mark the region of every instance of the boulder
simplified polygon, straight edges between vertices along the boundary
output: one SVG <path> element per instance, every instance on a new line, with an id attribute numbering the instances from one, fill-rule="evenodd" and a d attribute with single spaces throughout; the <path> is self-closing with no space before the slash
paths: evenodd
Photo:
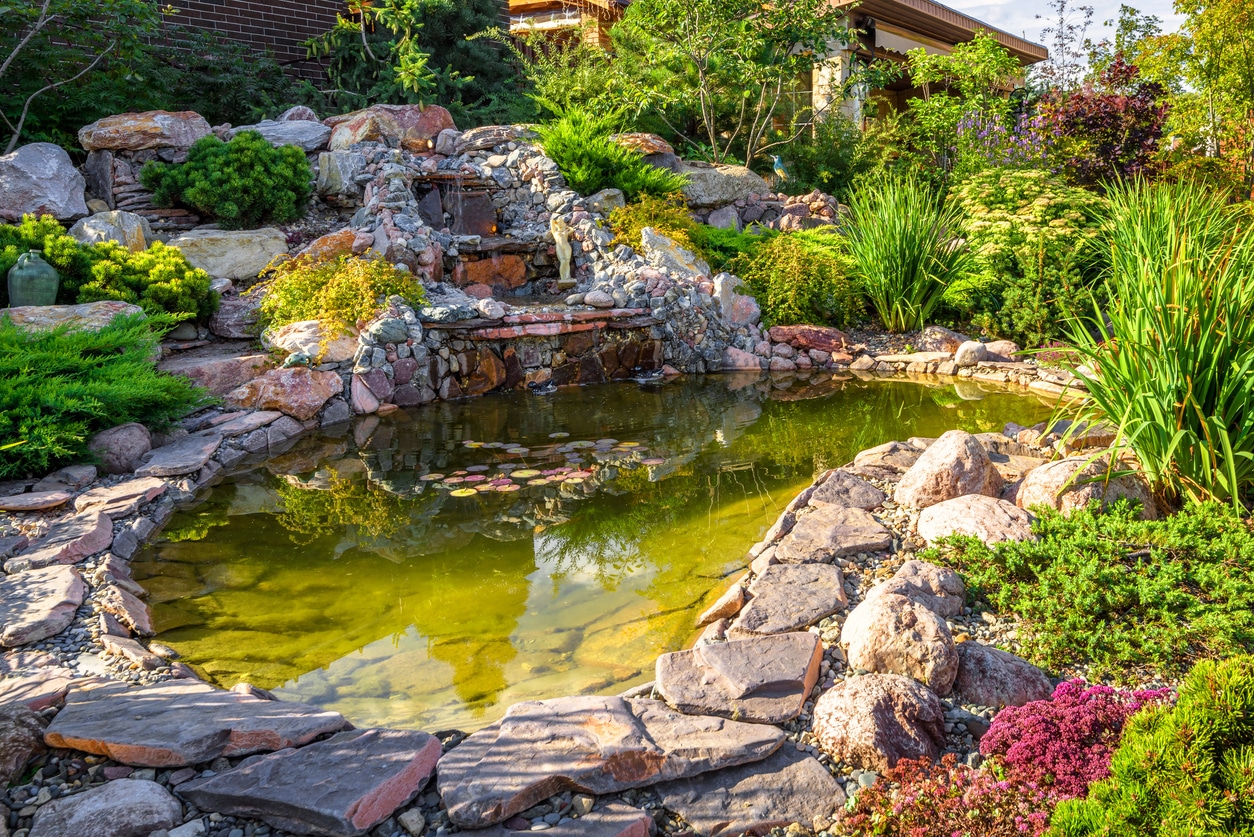
<path id="1" fill-rule="evenodd" d="M 955 351 L 953 361 L 958 368 L 969 368 L 987 360 L 988 354 L 984 344 L 977 341 L 964 341 Z"/>
<path id="2" fill-rule="evenodd" d="M 428 784 L 441 754 L 441 742 L 427 732 L 375 729 L 346 731 L 299 749 L 287 749 L 250 759 L 232 769 L 180 785 L 179 794 L 201 809 L 238 817 L 259 818 L 278 829 L 305 835 L 309 833 L 345 837 L 365 834 L 414 798 Z"/>
<path id="3" fill-rule="evenodd" d="M 217 435 L 189 435 L 172 443 L 153 450 L 149 453 L 145 464 L 135 471 L 136 477 L 156 477 L 179 476 L 199 471 L 209 460 L 221 444 L 222 438 Z"/>
<path id="4" fill-rule="evenodd" d="M 1053 684 L 1043 671 L 1014 654 L 973 641 L 958 644 L 958 673 L 953 690 L 969 703 L 989 707 L 1020 706 L 1033 701 L 1048 699 L 1053 693 Z"/>
<path id="5" fill-rule="evenodd" d="M 155 832 L 173 828 L 182 822 L 183 806 L 166 788 L 154 781 L 128 778 L 109 782 L 81 793 L 54 799 L 36 811 L 29 837 L 148 837 Z"/>
<path id="6" fill-rule="evenodd" d="M 230 279 L 234 281 L 256 279 L 275 257 L 288 251 L 286 237 L 278 229 L 266 227 L 256 230 L 194 230 L 180 234 L 169 241 L 169 246 L 179 248 L 192 266 L 206 271 L 210 276 Z"/>
<path id="7" fill-rule="evenodd" d="M 607 188 L 585 198 L 584 203 L 589 211 L 608 216 L 613 210 L 624 207 L 626 203 L 624 193 L 616 188 Z"/>
<path id="8" fill-rule="evenodd" d="M 919 459 L 924 451 L 911 445 L 896 440 L 860 452 L 854 458 L 853 463 L 855 470 L 866 469 L 891 475 L 905 474 Z"/>
<path id="9" fill-rule="evenodd" d="M 1140 473 L 1116 477 L 1107 481 L 1104 477 L 1109 469 L 1109 460 L 1102 458 L 1090 461 L 1090 457 L 1076 456 L 1041 465 L 1029 472 L 1024 478 L 1015 497 L 1017 507 L 1028 509 L 1038 505 L 1058 510 L 1065 514 L 1087 507 L 1092 501 L 1099 501 L 1103 507 L 1125 498 L 1141 503 L 1140 518 L 1150 520 L 1157 519 L 1157 507 L 1146 483 Z M 1126 466 L 1119 466 L 1114 470 L 1127 470 Z"/>
<path id="10" fill-rule="evenodd" d="M 290 367 L 270 370 L 261 376 L 227 394 L 224 399 L 231 406 L 261 410 L 278 410 L 301 421 L 306 421 L 314 417 L 326 402 L 332 397 L 342 393 L 343 385 L 338 373 L 330 371 L 318 371 L 305 367 Z"/>
<path id="11" fill-rule="evenodd" d="M 76 568 L 68 566 L 53 566 L 41 569 L 33 569 L 0 578 L 0 646 L 14 647 L 38 641 L 58 634 L 69 625 L 86 594 L 86 586 Z"/>
<path id="12" fill-rule="evenodd" d="M 631 132 L 612 135 L 611 139 L 618 144 L 645 156 L 660 154 L 675 154 L 673 146 L 660 136 L 656 134 L 643 132 Z"/>
<path id="13" fill-rule="evenodd" d="M 456 128 L 451 115 L 447 109 L 437 105 L 384 105 L 380 104 L 361 110 L 328 118 L 323 123 L 332 129 L 328 147 L 333 151 L 346 150 L 358 142 L 393 142 L 408 151 L 421 153 L 433 150 L 435 141 L 441 131 Z"/>
<path id="14" fill-rule="evenodd" d="M 350 360 L 354 357 L 358 346 L 358 335 L 354 332 L 343 332 L 333 333 L 318 320 L 306 320 L 287 324 L 279 328 L 266 331 L 261 338 L 264 347 L 278 349 L 285 353 L 303 352 L 320 363 L 338 363 Z"/>
<path id="15" fill-rule="evenodd" d="M 686 714 L 718 716 L 743 721 L 773 724 L 783 723 L 798 716 L 818 679 L 823 652 L 818 636 L 807 632 L 795 632 L 705 645 L 660 656 L 656 663 L 656 691 L 670 706 Z"/>
<path id="16" fill-rule="evenodd" d="M 984 448 L 974 436 L 962 430 L 953 430 L 945 433 L 925 451 L 902 477 L 894 492 L 894 501 L 904 505 L 922 509 L 941 502 L 968 494 L 998 496 L 1003 484 L 1003 479 Z"/>
<path id="17" fill-rule="evenodd" d="M 867 595 L 868 599 L 875 595 L 886 593 L 902 595 L 919 603 L 939 616 L 949 618 L 961 614 L 965 600 L 965 589 L 960 575 L 952 569 L 944 568 L 919 560 L 909 560 L 904 563 L 888 581 L 873 588 Z"/>
<path id="18" fill-rule="evenodd" d="M 78 133 L 78 139 L 84 150 L 135 151 L 160 148 L 187 148 L 212 132 L 209 123 L 200 115 L 190 111 L 171 112 L 159 111 L 119 114 L 103 118 L 81 128 Z"/>
<path id="19" fill-rule="evenodd" d="M 721 272 L 714 276 L 714 297 L 718 301 L 719 311 L 725 321 L 734 325 L 757 324 L 761 318 L 761 310 L 756 300 L 750 295 L 743 292 L 745 288 L 743 281 L 738 277 L 726 272 Z"/>
<path id="20" fill-rule="evenodd" d="M 791 747 L 785 747 L 760 762 L 707 773 L 693 778 L 660 784 L 657 789 L 667 810 L 677 812 L 700 837 L 735 837 L 763 834 L 797 824 L 808 832 L 823 830 L 845 803 L 847 797 L 833 775 L 814 758 Z"/>
<path id="21" fill-rule="evenodd" d="M 307 153 L 318 151 L 326 146 L 332 132 L 331 128 L 316 120 L 304 119 L 266 120 L 255 124 L 233 127 L 228 133 L 231 138 L 243 131 L 254 131 L 260 134 L 267 142 L 276 147 L 291 145 L 297 146 Z"/>
<path id="22" fill-rule="evenodd" d="M 648 812 L 613 801 L 601 809 L 593 811 L 577 819 L 571 819 L 546 829 L 546 837 L 652 837 L 655 827 L 654 821 Z M 513 828 L 506 828 L 503 824 L 472 832 L 477 837 L 518 837 L 520 830 Z M 416 837 L 422 832 L 415 830 L 410 832 Z"/>
<path id="23" fill-rule="evenodd" d="M 22 146 L 0 157 L 0 221 L 19 222 L 24 214 L 51 215 L 60 220 L 77 219 L 89 214 L 85 200 L 86 180 L 63 149 L 53 143 L 39 142 Z"/>
<path id="24" fill-rule="evenodd" d="M 849 342 L 847 335 L 839 329 L 809 325 L 776 325 L 769 330 L 769 336 L 772 341 L 778 343 L 786 343 L 797 349 L 805 351 L 814 350 L 836 353 L 844 351 Z"/>
<path id="25" fill-rule="evenodd" d="M 439 792 L 452 822 L 463 829 L 481 828 L 504 821 L 565 789 L 599 796 L 761 760 L 779 748 L 785 739 L 776 727 L 677 713 L 658 701 L 617 697 L 579 696 L 515 703 L 500 721 L 468 737 L 440 760 L 438 767 Z"/>
<path id="26" fill-rule="evenodd" d="M 145 251 L 154 238 L 150 224 L 146 218 L 137 214 L 121 210 L 113 210 L 94 214 L 87 218 L 81 219 L 70 228 L 69 234 L 79 242 L 87 245 L 107 241 L 112 241 L 123 245 L 133 252 Z"/>
<path id="27" fill-rule="evenodd" d="M 919 339 L 918 346 L 921 351 L 955 353 L 960 345 L 971 340 L 968 336 L 946 328 L 932 325 L 923 329 Z"/>
<path id="28" fill-rule="evenodd" d="M 984 345 L 987 353 L 987 360 L 993 362 L 1013 362 L 1021 359 L 1018 356 L 1021 351 L 1020 347 L 1014 342 L 1007 340 L 999 340 L 990 342 Z"/>
<path id="29" fill-rule="evenodd" d="M 1029 540 L 1034 537 L 1031 530 L 1032 515 L 1007 501 L 982 495 L 964 495 L 926 508 L 919 515 L 917 526 L 919 536 L 931 544 L 940 539 L 952 535 L 963 535 L 977 538 L 988 545 L 1010 540 L 1016 541 Z"/>
<path id="30" fill-rule="evenodd" d="M 724 229 L 729 229 L 738 232 L 742 230 L 741 220 L 735 206 L 726 206 L 710 212 L 706 222 L 709 226 Z"/>
<path id="31" fill-rule="evenodd" d="M 756 356 L 733 346 L 728 346 L 723 352 L 721 360 L 721 370 L 743 370 L 760 371 L 761 367 L 760 359 Z"/>
<path id="32" fill-rule="evenodd" d="M 0 787 L 8 787 L 13 780 L 19 778 L 30 759 L 45 751 L 43 736 L 45 723 L 32 709 L 21 703 L 0 706 Z"/>
<path id="33" fill-rule="evenodd" d="M 877 521 L 865 510 L 834 505 L 823 505 L 799 517 L 791 530 L 779 542 L 775 557 L 782 564 L 793 564 L 818 562 L 823 563 L 851 554 L 881 551 L 889 548 L 893 540 L 892 532 Z"/>
<path id="34" fill-rule="evenodd" d="M 954 641 L 945 620 L 917 601 L 895 593 L 882 593 L 867 598 L 850 613 L 841 630 L 841 643 L 845 648 L 850 667 L 873 672 L 908 676 L 929 686 L 939 694 L 948 694 L 957 675 L 958 659 Z"/>
<path id="35" fill-rule="evenodd" d="M 869 674 L 839 682 L 815 701 L 812 729 L 823 750 L 834 758 L 864 769 L 882 771 L 892 768 L 902 759 L 937 759 L 945 742 L 944 713 L 941 703 L 931 690 L 910 678 L 892 674 Z"/>
<path id="36" fill-rule="evenodd" d="M 772 191 L 768 183 L 760 176 L 743 166 L 684 161 L 678 166 L 678 173 L 688 178 L 683 191 L 689 205 L 694 208 L 713 209 L 747 199 L 752 195 L 767 195 Z"/>
<path id="37" fill-rule="evenodd" d="M 159 370 L 188 378 L 214 396 L 221 396 L 264 373 L 272 364 L 272 359 L 268 354 L 251 353 L 242 355 L 231 354 L 223 356 L 181 356 L 177 354 L 158 364 Z"/>
<path id="38" fill-rule="evenodd" d="M 136 422 L 128 422 L 93 435 L 87 447 L 96 457 L 103 472 L 107 474 L 120 474 L 129 473 L 139 466 L 141 458 L 152 449 L 151 435 L 147 428 Z"/>
<path id="39" fill-rule="evenodd" d="M 105 300 L 77 305 L 27 306 L 4 309 L 4 315 L 22 330 L 29 331 L 49 330 L 61 326 L 67 326 L 72 330 L 82 330 L 97 331 L 112 322 L 116 317 L 143 314 L 139 306 L 116 300 Z"/>
<path id="40" fill-rule="evenodd" d="M 642 243 L 643 255 L 651 264 L 688 276 L 709 276 L 711 272 L 708 264 L 690 251 L 682 247 L 668 237 L 657 232 L 651 226 L 642 229 Z"/>
<path id="41" fill-rule="evenodd" d="M 751 599 L 730 626 L 727 635 L 733 639 L 797 631 L 846 607 L 848 602 L 843 576 L 838 566 L 823 564 L 801 564 L 795 565 L 775 564 L 765 568 L 750 586 Z"/>
<path id="42" fill-rule="evenodd" d="M 843 469 L 834 469 L 828 473 L 817 486 L 809 498 L 808 505 L 817 508 L 829 506 L 868 510 L 878 507 L 887 499 L 887 495 L 873 485 Z"/>
<path id="43" fill-rule="evenodd" d="M 49 528 L 42 538 L 26 551 L 6 563 L 5 568 L 8 572 L 17 572 L 26 569 L 48 567 L 55 564 L 74 564 L 86 557 L 109 547 L 113 537 L 111 520 L 106 516 L 93 510 L 73 515 L 58 521 Z"/>
<path id="44" fill-rule="evenodd" d="M 257 336 L 260 307 L 260 298 L 254 294 L 236 299 L 222 300 L 217 311 L 210 317 L 209 330 L 216 336 L 228 339 L 251 339 Z"/>
<path id="45" fill-rule="evenodd" d="M 309 243 L 299 254 L 317 261 L 330 260 L 349 255 L 360 255 L 366 252 L 374 242 L 374 234 L 350 228 L 345 228 L 322 236 Z M 437 189 L 433 194 L 439 194 Z"/>
<path id="46" fill-rule="evenodd" d="M 364 187 L 356 183 L 356 178 L 366 171 L 367 164 L 364 154 L 354 151 L 331 151 L 318 154 L 318 170 L 315 190 L 317 194 L 334 199 L 342 203 L 357 204 L 363 195 Z"/>

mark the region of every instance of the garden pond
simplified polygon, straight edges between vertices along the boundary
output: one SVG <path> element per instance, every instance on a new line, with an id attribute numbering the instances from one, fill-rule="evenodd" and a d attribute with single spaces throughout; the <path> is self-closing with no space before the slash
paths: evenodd
<path id="1" fill-rule="evenodd" d="M 287 454 L 236 471 L 170 520 L 161 536 L 134 558 L 135 577 L 149 592 L 158 638 L 207 679 L 226 688 L 244 681 L 291 699 L 335 709 L 360 726 L 474 730 L 495 721 L 514 702 L 580 693 L 615 693 L 651 679 L 656 656 L 685 647 L 695 638 L 694 620 L 747 564 L 746 552 L 817 472 L 848 462 L 857 451 L 891 440 L 936 435 L 955 427 L 977 432 L 1046 419 L 1050 408 L 1036 398 L 957 384 L 822 379 L 821 383 L 717 374 L 668 382 L 631 382 L 565 389 L 546 395 L 513 392 L 369 418 L 300 439 Z"/>

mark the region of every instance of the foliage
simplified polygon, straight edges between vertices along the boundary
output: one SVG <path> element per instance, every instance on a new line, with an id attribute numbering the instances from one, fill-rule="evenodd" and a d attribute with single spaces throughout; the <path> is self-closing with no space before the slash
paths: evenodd
<path id="1" fill-rule="evenodd" d="M 843 114 L 833 113 L 817 121 L 810 130 L 804 131 L 783 153 L 789 178 L 777 187 L 791 194 L 803 194 L 817 189 L 842 200 L 846 199 L 856 179 L 870 169 L 873 163 L 872 152 L 856 122 Z"/>
<path id="2" fill-rule="evenodd" d="M 1221 661 L 1205 660 L 1198 663 L 1181 684 L 1176 705 L 1152 707 L 1130 720 L 1111 764 L 1112 777 L 1091 787 L 1087 799 L 1062 802 L 1056 810 L 1053 833 L 1066 837 L 1225 837 L 1254 834 L 1254 658 L 1244 655 Z"/>
<path id="3" fill-rule="evenodd" d="M 295 322 L 316 319 L 334 330 L 343 330 L 355 327 L 377 314 L 389 296 L 398 295 L 415 307 L 425 303 L 425 294 L 421 284 L 411 273 L 398 269 L 380 257 L 361 257 L 343 256 L 333 259 L 319 259 L 306 255 L 280 261 L 272 265 L 273 278 L 250 292 L 265 292 L 261 299 L 260 320 L 263 327 L 278 327 Z"/>
<path id="4" fill-rule="evenodd" d="M 1133 450 L 1154 490 L 1163 498 L 1217 499 L 1238 507 L 1254 482 L 1254 281 L 1254 241 L 1250 216 L 1226 205 L 1224 196 L 1194 182 L 1168 185 L 1131 184 L 1110 192 L 1111 213 L 1103 237 L 1111 259 L 1106 295 L 1111 302 L 1071 328 L 1071 342 L 1094 374 L 1084 374 L 1090 394 L 1086 415 L 1098 416 L 1119 428 L 1119 443 Z"/>
<path id="5" fill-rule="evenodd" d="M 980 753 L 987 757 L 998 756 L 1008 773 L 1024 781 L 1048 788 L 1060 798 L 1084 797 L 1090 784 L 1108 777 L 1111 757 L 1128 719 L 1145 706 L 1160 703 L 1170 698 L 1170 690 L 1122 691 L 1103 685 L 1089 686 L 1079 679 L 1059 683 L 1050 699 L 1031 702 L 1023 706 L 1007 707 L 997 714 L 980 743 Z"/>
<path id="6" fill-rule="evenodd" d="M 691 235 L 697 250 L 714 271 L 730 270 L 730 265 L 741 256 L 754 256 L 764 244 L 778 234 L 771 229 L 759 226 L 752 226 L 744 232 L 738 232 L 733 229 L 715 227 L 699 223 Z"/>
<path id="7" fill-rule="evenodd" d="M 1049 670 L 1089 661 L 1092 675 L 1128 678 L 1145 669 L 1170 675 L 1181 671 L 1199 657 L 1218 657 L 1254 648 L 1254 536 L 1238 514 L 1218 504 L 1187 505 L 1180 513 L 1160 521 L 1139 521 L 1130 505 L 1120 503 L 1107 512 L 1074 511 L 1068 519 L 1051 510 L 1042 510 L 1033 528 L 1039 540 L 986 546 L 974 539 L 950 539 L 931 555 L 961 572 L 973 598 L 987 600 L 997 612 L 1014 612 L 1022 622 L 1018 632 L 1028 658 Z"/>
<path id="8" fill-rule="evenodd" d="M 691 216 L 683 195 L 675 194 L 660 196 L 644 194 L 634 201 L 612 211 L 608 219 L 616 236 L 614 243 L 626 245 L 642 252 L 642 231 L 646 226 L 675 241 L 678 245 L 695 253 L 701 252 L 697 244 L 699 223 Z"/>
<path id="9" fill-rule="evenodd" d="M 867 297 L 885 329 L 897 332 L 921 329 L 941 299 L 945 288 L 966 273 L 971 258 L 967 247 L 956 240 L 961 220 L 960 207 L 935 193 L 913 174 L 866 182 L 850 198 L 851 216 L 847 226 L 847 246 Z"/>
<path id="10" fill-rule="evenodd" d="M 1021 169 L 1044 168 L 1048 161 L 1049 143 L 1042 129 L 1042 121 L 1038 118 L 1019 117 L 1012 120 L 972 112 L 963 115 L 958 121 L 952 160 L 952 176 L 959 179 L 990 168 L 1005 169 Z"/>
<path id="11" fill-rule="evenodd" d="M 72 304 L 76 302 L 79 287 L 89 280 L 92 266 L 91 249 L 81 245 L 66 232 L 65 228 L 50 215 L 37 217 L 28 214 L 16 225 L 0 224 L 0 276 L 5 276 L 21 254 L 33 250 L 41 251 L 41 257 L 59 271 L 61 279 L 57 299 L 57 304 Z M 0 303 L 7 307 L 9 303 L 7 282 L 0 282 Z"/>
<path id="12" fill-rule="evenodd" d="M 652 166 L 636 151 L 620 145 L 611 138 L 614 131 L 614 117 L 597 116 L 585 109 L 577 107 L 565 111 L 554 121 L 536 126 L 540 141 L 547 155 L 557 163 L 570 188 L 583 195 L 589 195 L 607 188 L 619 188 L 629 201 L 643 194 L 659 196 L 681 191 L 686 182 L 685 178 L 670 171 Z"/>
<path id="13" fill-rule="evenodd" d="M 839 837 L 863 837 L 868 834 L 889 837 L 961 837 L 968 835 L 983 837 L 1039 837 L 1044 834 L 1055 800 L 1049 791 L 1032 783 L 1012 779 L 1000 781 L 990 770 L 977 770 L 958 763 L 955 755 L 949 752 L 937 765 L 926 759 L 903 759 L 870 788 L 858 791 L 848 811 L 828 830 Z"/>
<path id="14" fill-rule="evenodd" d="M 1036 16 L 1049 22 L 1042 30 L 1038 42 L 1049 44 L 1048 58 L 1030 68 L 1028 84 L 1040 91 L 1069 91 L 1077 87 L 1082 78 L 1085 65 L 1085 50 L 1092 48 L 1085 36 L 1091 23 L 1094 10 L 1093 6 L 1073 3 L 1068 0 L 1047 0 L 1050 17 Z"/>
<path id="15" fill-rule="evenodd" d="M 286 222 L 299 218 L 310 196 L 312 174 L 304 152 L 297 146 L 274 147 L 256 131 L 242 131 L 226 143 L 214 136 L 206 136 L 193 144 L 184 163 L 172 165 L 156 161 L 148 163 L 141 171 L 142 185 L 153 191 L 156 204 L 166 206 L 181 204 L 216 219 L 227 229 L 254 228 L 267 221 Z"/>
<path id="16" fill-rule="evenodd" d="M 540 108 L 558 115 L 579 107 L 594 114 L 623 113 L 633 109 L 633 103 L 626 93 L 621 64 L 614 60 L 613 54 L 596 43 L 588 31 L 582 31 L 578 37 L 556 39 L 543 32 L 508 32 L 499 28 L 485 30 L 479 37 L 495 41 L 510 52 L 520 73 L 527 83 L 527 96 L 533 109 L 521 118 L 530 122 Z"/>
<path id="17" fill-rule="evenodd" d="M 848 326 L 862 317 L 864 305 L 860 286 L 852 277 L 848 258 L 843 254 L 838 234 L 833 231 L 812 230 L 803 232 L 780 234 L 761 244 L 755 252 L 734 260 L 728 268 L 744 280 L 749 291 L 759 303 L 765 325 L 817 324 Z"/>
<path id="18" fill-rule="evenodd" d="M 156 371 L 152 359 L 158 351 L 159 330 L 172 322 L 169 318 L 144 320 L 141 315 L 119 317 L 99 331 L 68 331 L 66 327 L 32 333 L 20 330 L 6 317 L 0 317 L 0 478 L 23 477 L 87 457 L 87 442 L 92 434 L 126 422 L 137 421 L 156 426 L 183 415 L 202 402 L 202 395 L 188 379 Z M 16 447 L 7 447 L 13 441 L 24 442 Z"/>

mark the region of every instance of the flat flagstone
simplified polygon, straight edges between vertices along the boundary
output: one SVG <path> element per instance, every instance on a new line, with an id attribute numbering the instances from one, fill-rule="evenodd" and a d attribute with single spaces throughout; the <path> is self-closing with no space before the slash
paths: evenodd
<path id="1" fill-rule="evenodd" d="M 785 828 L 795 823 L 808 830 L 818 831 L 826 827 L 845 803 L 846 795 L 833 775 L 814 758 L 789 746 L 781 749 L 762 761 L 703 774 L 696 777 L 661 784 L 656 787 L 666 808 L 677 813 L 702 837 L 738 837 L 743 834 L 765 834 L 773 828 Z"/>
<path id="2" fill-rule="evenodd" d="M 52 662 L 43 666 L 23 671 L 15 668 L 11 670 L 4 665 L 4 660 L 0 657 L 0 706 L 20 703 L 37 712 L 62 701 L 73 681 L 73 673 L 68 669 Z"/>
<path id="3" fill-rule="evenodd" d="M 782 723 L 798 716 L 818 679 L 823 653 L 818 636 L 808 632 L 797 632 L 704 645 L 660 656 L 656 663 L 656 690 L 669 705 L 683 713 L 715 715 L 749 722 Z"/>
<path id="4" fill-rule="evenodd" d="M 826 505 L 831 505 L 868 510 L 881 505 L 887 497 L 885 493 L 870 483 L 842 469 L 834 469 L 815 489 L 808 501 L 809 505 L 817 508 Z"/>
<path id="5" fill-rule="evenodd" d="M 776 727 L 677 713 L 659 701 L 615 697 L 579 696 L 514 704 L 500 722 L 473 734 L 441 759 L 438 769 L 439 791 L 454 824 L 467 829 L 486 827 L 503 821 L 564 790 L 603 795 L 759 760 L 782 746 L 784 734 Z"/>
<path id="6" fill-rule="evenodd" d="M 838 557 L 864 552 L 887 550 L 892 544 L 893 534 L 865 510 L 826 504 L 798 518 L 791 531 L 779 541 L 775 557 L 780 563 L 791 564 L 829 561 Z"/>
<path id="7" fill-rule="evenodd" d="M 69 492 L 54 490 L 12 495 L 5 497 L 0 497 L 0 511 L 20 512 L 45 510 L 58 507 L 68 502 L 72 496 Z"/>
<path id="8" fill-rule="evenodd" d="M 750 587 L 753 597 L 730 626 L 727 636 L 735 638 L 783 633 L 801 629 L 846 607 L 848 602 L 842 573 L 836 565 L 810 563 L 793 565 L 779 564 L 766 567 Z"/>
<path id="9" fill-rule="evenodd" d="M 112 541 L 112 523 L 108 517 L 95 511 L 87 511 L 67 518 L 53 525 L 42 539 L 22 553 L 6 562 L 5 570 L 11 573 L 29 569 L 38 569 L 58 564 L 73 564 L 90 555 L 108 548 Z"/>
<path id="10" fill-rule="evenodd" d="M 220 446 L 222 438 L 219 434 L 211 435 L 190 435 L 175 442 L 152 451 L 146 464 L 136 470 L 136 476 L 177 476 L 195 472 L 204 466 Z"/>
<path id="11" fill-rule="evenodd" d="M 82 604 L 86 591 L 86 586 L 78 570 L 69 566 L 54 566 L 3 577 L 0 581 L 0 646 L 11 647 L 23 645 L 57 635 L 69 625 L 77 608 Z"/>
<path id="12" fill-rule="evenodd" d="M 342 730 L 349 725 L 340 714 L 297 703 L 264 700 L 214 688 L 202 683 L 175 681 L 133 689 L 118 683 L 71 691 L 64 707 L 46 733 L 47 744 L 107 756 L 130 766 L 165 767 L 195 765 L 222 756 L 237 756 L 304 745 L 321 735 Z"/>
<path id="13" fill-rule="evenodd" d="M 201 433 L 204 434 L 217 434 L 227 438 L 242 435 L 270 424 L 283 416 L 283 412 L 271 410 L 258 410 L 238 415 Z"/>
<path id="14" fill-rule="evenodd" d="M 351 837 L 364 834 L 413 799 L 429 782 L 443 749 L 438 739 L 424 732 L 376 729 L 339 732 L 330 738 L 295 750 L 289 749 L 246 760 L 237 767 L 211 777 L 194 780 L 179 787 L 179 793 L 201 809 L 229 815 L 263 819 L 276 828 L 297 833 Z"/>
<path id="15" fill-rule="evenodd" d="M 37 811 L 29 837 L 146 837 L 154 832 L 173 828 L 181 822 L 183 810 L 181 803 L 161 785 L 150 780 L 124 779 L 107 783 L 84 792 L 52 800 Z"/>
<path id="16" fill-rule="evenodd" d="M 81 512 L 92 510 L 106 515 L 111 519 L 128 516 L 136 512 L 140 506 L 157 498 L 167 490 L 167 482 L 155 477 L 141 477 L 123 482 L 116 485 L 93 489 L 79 496 L 75 501 L 75 508 Z"/>
<path id="17" fill-rule="evenodd" d="M 651 837 L 653 820 L 647 812 L 621 803 L 612 803 L 603 808 L 545 830 L 546 837 Z M 474 837 L 517 837 L 524 832 L 498 825 L 473 832 Z"/>

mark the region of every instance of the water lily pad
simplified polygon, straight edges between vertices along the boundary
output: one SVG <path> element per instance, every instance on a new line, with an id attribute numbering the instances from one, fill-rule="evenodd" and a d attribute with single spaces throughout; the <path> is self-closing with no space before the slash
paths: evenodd
<path id="1" fill-rule="evenodd" d="M 512 454 L 521 455 L 529 453 L 531 449 L 524 447 L 511 447 L 513 448 L 508 448 L 506 452 Z"/>
<path id="2" fill-rule="evenodd" d="M 483 448 L 491 448 L 493 449 L 507 447 L 506 443 L 498 442 L 489 442 L 481 444 Z"/>
<path id="3" fill-rule="evenodd" d="M 487 478 L 486 476 L 479 474 L 476 474 L 465 477 L 463 481 L 466 483 L 476 483 L 485 481 Z"/>
<path id="4" fill-rule="evenodd" d="M 479 493 L 492 493 L 496 491 L 496 487 L 491 485 L 487 483 L 475 486 L 475 490 Z"/>
<path id="5" fill-rule="evenodd" d="M 467 466 L 466 471 L 474 473 L 477 472 L 484 472 L 489 470 L 489 465 L 470 465 L 472 466 Z"/>
<path id="6" fill-rule="evenodd" d="M 664 464 L 666 460 L 662 458 L 653 457 L 640 460 L 640 464 L 648 466 L 656 466 Z"/>
<path id="7" fill-rule="evenodd" d="M 431 473 L 423 475 L 419 478 L 422 481 L 436 481 L 444 479 L 445 475 L 441 473 Z"/>
<path id="8" fill-rule="evenodd" d="M 594 447 L 596 443 L 589 441 L 576 441 L 568 444 L 571 449 L 581 449 Z"/>
<path id="9" fill-rule="evenodd" d="M 541 472 L 539 470 L 531 469 L 521 469 L 512 472 L 512 477 L 522 479 L 530 478 L 540 476 Z"/>
<path id="10" fill-rule="evenodd" d="M 580 471 L 574 471 L 569 474 L 568 477 L 583 480 L 592 477 L 595 473 L 591 471 L 582 470 Z"/>
<path id="11" fill-rule="evenodd" d="M 633 441 L 628 441 L 624 442 L 619 442 L 616 444 L 620 447 L 628 448 L 641 447 L 641 443 Z"/>
<path id="12" fill-rule="evenodd" d="M 555 438 L 553 439 L 563 438 L 567 438 L 571 435 L 568 432 L 558 431 L 549 434 L 549 438 Z"/>
<path id="13" fill-rule="evenodd" d="M 462 488 L 454 490 L 450 494 L 450 496 L 457 497 L 465 497 L 476 496 L 478 493 L 474 488 Z"/>
<path id="14" fill-rule="evenodd" d="M 465 470 L 457 470 L 452 472 L 452 476 L 464 476 L 469 472 Z"/>
<path id="15" fill-rule="evenodd" d="M 509 485 L 513 484 L 511 480 L 506 478 L 500 479 L 494 479 L 489 482 L 490 485 L 496 486 Z"/>
<path id="16" fill-rule="evenodd" d="M 479 448 L 484 446 L 483 442 L 474 441 L 470 440 L 463 441 L 463 446 L 469 448 Z"/>
<path id="17" fill-rule="evenodd" d="M 547 478 L 541 477 L 540 478 L 532 479 L 527 482 L 527 486 L 541 486 L 550 484 L 551 480 Z"/>
<path id="18" fill-rule="evenodd" d="M 618 440 L 610 438 L 604 438 L 596 441 L 597 445 L 611 446 L 617 444 Z"/>
<path id="19" fill-rule="evenodd" d="M 452 485 L 464 483 L 466 478 L 458 476 L 453 476 L 444 480 L 442 484 L 448 485 Z"/>
<path id="20" fill-rule="evenodd" d="M 506 493 L 519 491 L 522 487 L 516 484 L 508 484 L 504 485 L 495 486 L 495 490 L 502 493 Z"/>
<path id="21" fill-rule="evenodd" d="M 582 484 L 586 481 L 584 478 L 572 476 L 567 476 L 563 482 L 563 485 L 573 485 Z"/>

